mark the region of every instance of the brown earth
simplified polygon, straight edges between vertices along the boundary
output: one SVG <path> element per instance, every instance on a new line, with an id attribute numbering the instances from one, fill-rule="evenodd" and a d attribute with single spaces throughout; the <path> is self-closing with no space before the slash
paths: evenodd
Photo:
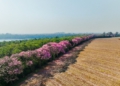
<path id="1" fill-rule="evenodd" d="M 65 72 L 57 73 L 51 78 L 47 79 L 45 83 L 44 81 L 45 86 L 120 86 L 120 42 L 119 38 L 99 38 L 94 40 L 87 46 L 86 46 L 84 50 L 80 52 L 78 58 L 77 56 L 76 61 L 73 65 L 72 63 Z"/>
<path id="2" fill-rule="evenodd" d="M 17 83 L 13 83 L 12 86 L 44 86 L 46 81 L 48 80 L 48 82 L 50 78 L 51 80 L 53 76 L 54 77 L 55 74 L 58 73 L 65 72 L 70 64 L 72 64 L 76 62 L 76 58 L 77 58 L 80 51 L 83 50 L 84 47 L 91 42 L 91 40 L 86 42 L 85 42 L 78 46 L 74 48 L 65 54 L 61 56 L 55 60 L 51 62 L 50 62 L 45 66 L 42 68 L 37 70 L 37 72 L 30 74 L 26 77 L 25 76 L 25 80 L 19 81 Z"/>

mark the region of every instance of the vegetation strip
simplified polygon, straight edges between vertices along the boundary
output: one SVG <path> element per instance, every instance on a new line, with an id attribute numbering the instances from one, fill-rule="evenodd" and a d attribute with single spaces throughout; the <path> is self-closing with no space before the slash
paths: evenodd
<path id="1" fill-rule="evenodd" d="M 22 82 L 15 85 L 16 86 L 34 86 L 32 85 L 37 86 L 43 86 L 45 81 L 48 79 L 53 77 L 54 75 L 54 74 L 66 71 L 68 66 L 69 65 L 74 63 L 75 61 L 76 63 L 76 58 L 78 54 L 82 49 L 83 51 L 83 48 L 92 40 L 85 42 L 81 44 L 78 46 L 77 46 L 69 51 L 65 54 L 61 56 L 53 61 L 48 63 L 48 65 L 47 65 L 43 68 L 39 69 L 38 72 L 34 73 L 30 75 L 29 76 L 29 77 Z M 56 81 L 54 82 L 58 82 L 60 81 Z M 11 85 L 13 86 L 15 84 Z"/>
<path id="2" fill-rule="evenodd" d="M 71 40 L 72 41 L 65 40 L 58 42 L 60 43 L 52 42 L 48 43 L 39 48 L 34 50 L 24 51 L 21 52 L 17 54 L 14 54 L 9 57 L 10 56 L 5 56 L 4 58 L 0 59 L 0 82 L 3 82 L 1 83 L 0 84 L 2 85 L 6 83 L 7 84 L 9 84 L 19 78 L 21 78 L 25 76 L 27 74 L 31 73 L 31 72 L 45 64 L 51 60 L 55 59 L 55 57 L 59 57 L 57 56 L 65 53 L 73 47 L 74 47 L 82 42 L 86 41 L 94 37 L 94 35 L 89 35 L 91 36 L 87 36 L 80 38 L 81 37 L 76 37 Z"/>
<path id="3" fill-rule="evenodd" d="M 5 42 L 0 42 L 0 58 L 4 57 L 5 56 L 11 56 L 13 54 L 19 53 L 23 51 L 32 50 L 34 50 L 38 48 L 43 46 L 45 44 L 49 42 L 59 42 L 65 40 L 71 40 L 75 37 L 77 36 L 64 36 L 66 37 L 61 37 L 47 38 L 35 39 L 27 40 L 13 41 L 8 42 L 4 41 Z M 82 37 L 78 35 L 76 35 L 79 37 Z"/>

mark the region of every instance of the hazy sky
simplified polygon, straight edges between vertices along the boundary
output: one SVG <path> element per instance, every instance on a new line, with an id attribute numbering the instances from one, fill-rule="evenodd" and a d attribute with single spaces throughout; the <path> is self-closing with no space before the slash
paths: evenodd
<path id="1" fill-rule="evenodd" d="M 73 33 L 90 32 L 106 32 L 111 31 L 116 32 L 116 31 L 120 32 L 120 0 L 0 0 L 0 33 L 18 33 L 22 34 L 29 33 L 48 33 L 61 32 L 65 32 L 69 33 L 69 32 Z"/>

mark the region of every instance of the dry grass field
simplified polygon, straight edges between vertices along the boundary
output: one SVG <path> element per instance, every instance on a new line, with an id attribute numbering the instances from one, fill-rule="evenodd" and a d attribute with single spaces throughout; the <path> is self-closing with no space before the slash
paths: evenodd
<path id="1" fill-rule="evenodd" d="M 87 46 L 86 46 L 84 50 L 79 53 L 77 60 L 77 62 L 69 66 L 67 70 L 64 72 L 60 73 L 56 73 L 53 78 L 47 80 L 45 83 L 46 86 L 120 86 L 120 42 L 119 38 L 99 38 L 94 40 Z"/>

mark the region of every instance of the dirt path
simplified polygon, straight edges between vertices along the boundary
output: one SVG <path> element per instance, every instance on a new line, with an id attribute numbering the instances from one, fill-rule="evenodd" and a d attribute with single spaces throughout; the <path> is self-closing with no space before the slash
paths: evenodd
<path id="1" fill-rule="evenodd" d="M 92 41 L 88 41 L 74 48 L 65 54 L 61 56 L 57 59 L 53 61 L 48 63 L 46 67 L 44 67 L 36 72 L 37 73 L 33 73 L 28 76 L 27 76 L 26 80 L 23 81 L 18 84 L 13 85 L 15 86 L 44 86 L 45 83 L 43 83 L 47 81 L 47 80 L 52 78 L 56 73 L 65 72 L 70 64 L 72 64 L 76 62 L 76 58 L 80 51 L 80 50 L 84 50 L 83 49 L 87 44 L 91 42 Z"/>
<path id="2" fill-rule="evenodd" d="M 84 51 L 81 51 L 79 54 L 78 58 L 76 58 L 76 62 L 75 63 L 70 65 L 66 71 L 61 73 L 56 73 L 53 78 L 49 79 L 45 82 L 45 86 L 120 86 L 120 40 L 117 38 L 100 38 L 92 41 L 89 45 L 85 47 Z"/>

